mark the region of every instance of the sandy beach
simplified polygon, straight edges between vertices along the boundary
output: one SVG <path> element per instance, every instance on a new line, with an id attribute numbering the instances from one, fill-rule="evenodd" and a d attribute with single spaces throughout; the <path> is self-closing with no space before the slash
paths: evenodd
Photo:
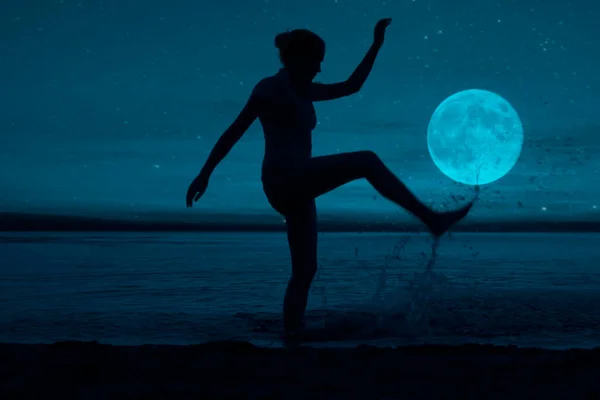
<path id="1" fill-rule="evenodd" d="M 246 342 L 215 342 L 192 346 L 115 346 L 89 342 L 59 342 L 52 344 L 0 344 L 0 365 L 1 399 L 71 398 L 100 399 L 148 399 L 153 398 L 188 399 L 489 399 L 600 399 L 600 349 L 556 351 L 479 345 L 451 346 L 419 346 L 388 349 L 365 346 L 343 349 L 302 347 L 294 349 L 258 347 Z"/>

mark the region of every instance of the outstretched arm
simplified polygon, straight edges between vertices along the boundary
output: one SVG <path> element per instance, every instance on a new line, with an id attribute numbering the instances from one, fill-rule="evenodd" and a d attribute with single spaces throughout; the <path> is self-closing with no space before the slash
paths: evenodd
<path id="1" fill-rule="evenodd" d="M 381 47 L 379 44 L 373 43 L 363 59 L 349 78 L 345 81 L 331 84 L 315 83 L 311 83 L 311 95 L 310 97 L 312 101 L 322 101 L 331 100 L 348 96 L 359 92 L 365 82 L 371 71 L 378 53 Z"/>
<path id="2" fill-rule="evenodd" d="M 209 177 L 216 167 L 231 150 L 252 124 L 258 116 L 259 100 L 255 95 L 251 95 L 248 101 L 236 119 L 225 131 L 217 141 L 202 169 L 200 174 Z"/>
<path id="3" fill-rule="evenodd" d="M 363 59 L 351 75 L 346 81 L 332 84 L 312 83 L 310 97 L 312 101 L 322 101 L 335 99 L 345 97 L 359 92 L 373 68 L 374 63 L 379 51 L 383 45 L 385 30 L 392 20 L 388 18 L 379 21 L 375 28 L 374 41 Z"/>

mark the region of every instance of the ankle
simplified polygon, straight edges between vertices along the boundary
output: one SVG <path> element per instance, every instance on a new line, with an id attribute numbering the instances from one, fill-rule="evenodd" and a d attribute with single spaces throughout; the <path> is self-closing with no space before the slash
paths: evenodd
<path id="1" fill-rule="evenodd" d="M 287 322 L 289 323 L 284 323 L 284 332 L 287 334 L 292 334 L 302 330 L 304 327 L 304 323 L 302 322 L 297 322 L 291 323 L 293 322 Z"/>

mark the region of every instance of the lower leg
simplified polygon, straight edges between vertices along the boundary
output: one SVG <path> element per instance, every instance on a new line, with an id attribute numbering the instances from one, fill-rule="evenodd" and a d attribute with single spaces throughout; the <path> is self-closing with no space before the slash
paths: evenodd
<path id="1" fill-rule="evenodd" d="M 438 213 L 434 211 L 418 199 L 398 177 L 391 171 L 385 165 L 377 156 L 373 156 L 368 160 L 368 164 L 366 168 L 367 172 L 365 177 L 372 186 L 384 197 L 400 206 L 420 219 L 425 225 L 430 226 L 435 217 Z"/>
<path id="2" fill-rule="evenodd" d="M 303 321 L 309 293 L 310 283 L 303 279 L 299 279 L 298 277 L 292 276 L 288 283 L 284 299 L 283 313 L 284 321 L 284 330 L 287 332 L 292 332 L 297 330 L 302 327 L 302 323 Z"/>
<path id="3" fill-rule="evenodd" d="M 373 153 L 367 160 L 365 168 L 367 172 L 365 177 L 374 188 L 383 196 L 389 200 L 394 202 L 408 211 L 420 219 L 429 229 L 436 238 L 445 233 L 452 225 L 466 216 L 474 203 L 472 202 L 454 211 L 446 212 L 436 212 L 423 203 L 407 188 L 405 184 L 394 175 L 377 156 Z"/>
<path id="4" fill-rule="evenodd" d="M 292 332 L 302 327 L 303 320 L 311 284 L 317 271 L 317 239 L 316 216 L 316 207 L 314 199 L 305 203 L 295 205 L 291 211 L 285 215 L 286 219 L 288 242 L 290 249 L 292 272 L 286 291 L 283 306 L 284 328 L 286 332 Z"/>

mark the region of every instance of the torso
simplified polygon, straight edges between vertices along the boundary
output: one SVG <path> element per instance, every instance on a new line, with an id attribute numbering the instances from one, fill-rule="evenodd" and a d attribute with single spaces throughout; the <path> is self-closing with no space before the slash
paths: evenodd
<path id="1" fill-rule="evenodd" d="M 293 87 L 285 70 L 281 69 L 278 73 L 260 81 L 254 89 L 256 94 L 266 101 L 267 106 L 259 115 L 265 138 L 265 152 L 262 169 L 263 181 L 279 177 L 293 170 L 312 155 L 312 141 L 311 134 L 317 123 L 316 113 L 312 101 L 298 95 Z"/>

